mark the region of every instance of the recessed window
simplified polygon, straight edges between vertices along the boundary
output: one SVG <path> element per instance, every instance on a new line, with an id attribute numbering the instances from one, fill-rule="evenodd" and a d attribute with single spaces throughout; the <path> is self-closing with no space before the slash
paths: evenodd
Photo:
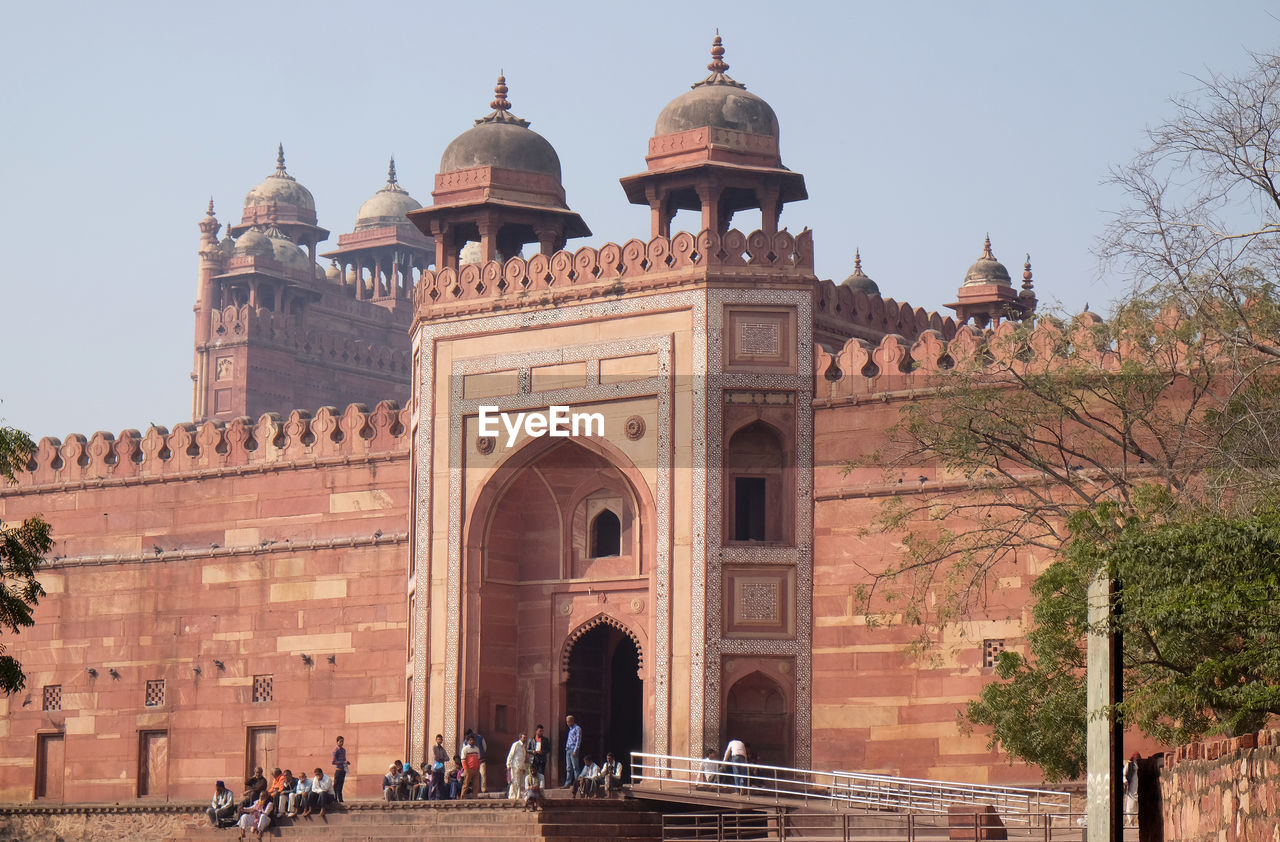
<path id="1" fill-rule="evenodd" d="M 494 730 L 499 733 L 505 733 L 508 731 L 509 719 L 509 709 L 507 705 L 499 704 L 495 706 L 494 719 Z"/>
<path id="2" fill-rule="evenodd" d="M 1005 639 L 985 639 L 983 645 L 983 668 L 994 668 L 1001 652 L 1005 650 Z"/>
<path id="3" fill-rule="evenodd" d="M 145 705 L 151 707 L 165 705 L 165 682 L 162 678 L 158 680 L 149 680 L 146 686 Z"/>
<path id="4" fill-rule="evenodd" d="M 269 674 L 263 675 L 255 675 L 253 682 L 253 693 L 252 700 L 254 703 L 265 702 L 269 702 L 273 700 L 273 675 Z"/>
<path id="5" fill-rule="evenodd" d="M 621 547 L 621 523 L 617 515 L 609 509 L 605 509 L 598 514 L 592 523 L 590 547 L 590 556 L 594 558 L 613 556 L 619 556 Z"/>
<path id="6" fill-rule="evenodd" d="M 42 709 L 45 711 L 56 711 L 61 710 L 61 685 L 46 685 L 43 689 L 43 700 Z"/>
<path id="7" fill-rule="evenodd" d="M 766 479 L 762 477 L 736 477 L 735 482 L 735 500 L 734 541 L 764 541 L 766 536 Z"/>

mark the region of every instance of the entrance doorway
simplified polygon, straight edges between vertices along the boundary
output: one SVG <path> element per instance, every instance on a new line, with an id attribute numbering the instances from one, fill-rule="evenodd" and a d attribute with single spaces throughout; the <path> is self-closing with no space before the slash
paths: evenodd
<path id="1" fill-rule="evenodd" d="M 37 740 L 35 798 L 61 802 L 64 797 L 65 764 L 64 745 L 64 737 L 60 734 L 39 734 Z"/>
<path id="2" fill-rule="evenodd" d="M 640 655 L 632 639 L 615 627 L 602 623 L 585 633 L 574 642 L 569 658 L 569 673 L 565 695 L 565 713 L 573 715 L 582 729 L 582 757 L 589 755 L 600 763 L 609 751 L 623 763 L 626 774 L 630 775 L 630 755 L 632 751 L 642 751 L 644 742 L 644 687 L 638 674 Z M 561 741 L 562 757 L 564 737 Z"/>
<path id="3" fill-rule="evenodd" d="M 246 759 L 246 778 L 253 774 L 256 768 L 261 767 L 268 777 L 277 761 L 276 740 L 276 728 L 272 726 L 249 727 L 247 732 Z"/>
<path id="4" fill-rule="evenodd" d="M 162 798 L 167 800 L 168 792 L 168 739 L 167 731 L 144 731 L 139 733 L 139 761 L 137 794 L 139 798 Z"/>
<path id="5" fill-rule="evenodd" d="M 779 684 L 760 672 L 753 672 L 735 683 L 729 692 L 722 745 L 732 738 L 749 743 L 762 764 L 791 767 L 793 759 L 791 742 L 792 720 L 785 692 Z"/>

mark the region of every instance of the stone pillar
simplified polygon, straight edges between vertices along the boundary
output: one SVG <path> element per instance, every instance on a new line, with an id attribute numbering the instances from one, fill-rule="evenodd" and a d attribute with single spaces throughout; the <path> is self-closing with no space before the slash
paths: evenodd
<path id="1" fill-rule="evenodd" d="M 1120 702 L 1122 671 L 1118 634 L 1112 633 L 1110 623 L 1116 589 L 1116 581 L 1104 570 L 1091 582 L 1088 592 L 1088 620 L 1091 630 L 1087 642 L 1087 837 L 1094 842 L 1120 842 L 1123 838 L 1123 805 L 1120 777 L 1123 760 L 1123 736 L 1121 723 L 1111 715 L 1112 706 Z"/>

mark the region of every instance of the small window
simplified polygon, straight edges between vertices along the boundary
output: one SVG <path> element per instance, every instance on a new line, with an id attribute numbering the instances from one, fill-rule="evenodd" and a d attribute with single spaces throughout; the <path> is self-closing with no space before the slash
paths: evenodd
<path id="1" fill-rule="evenodd" d="M 263 675 L 255 675 L 253 682 L 253 693 L 252 700 L 254 703 L 265 702 L 271 702 L 273 699 L 273 677 L 270 673 Z"/>
<path id="2" fill-rule="evenodd" d="M 738 541 L 764 541 L 766 534 L 765 514 L 766 510 L 766 479 L 762 477 L 736 477 L 735 482 L 735 504 L 734 539 Z"/>
<path id="3" fill-rule="evenodd" d="M 508 725 L 509 709 L 507 705 L 501 704 L 495 705 L 494 720 L 494 730 L 498 733 L 508 733 Z"/>
<path id="4" fill-rule="evenodd" d="M 165 703 L 165 682 L 162 678 L 158 680 L 149 680 L 146 686 L 145 705 L 150 707 L 157 706 L 163 706 Z"/>
<path id="5" fill-rule="evenodd" d="M 592 524 L 591 533 L 590 554 L 592 558 L 619 556 L 621 547 L 621 524 L 617 515 L 609 509 L 605 509 L 598 514 Z"/>
<path id="6" fill-rule="evenodd" d="M 43 687 L 43 702 L 42 709 L 45 711 L 56 711 L 61 710 L 61 685 L 48 685 Z"/>
<path id="7" fill-rule="evenodd" d="M 995 667 L 999 656 L 1005 649 L 1005 643 L 1004 639 L 985 639 L 983 646 L 983 667 L 989 669 Z"/>

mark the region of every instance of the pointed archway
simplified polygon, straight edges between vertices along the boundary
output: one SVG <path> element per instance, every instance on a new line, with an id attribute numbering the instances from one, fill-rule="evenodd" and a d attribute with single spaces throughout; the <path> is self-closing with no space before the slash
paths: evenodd
<path id="1" fill-rule="evenodd" d="M 588 625 L 587 629 L 571 639 L 565 665 L 567 673 L 564 690 L 565 715 L 573 715 L 582 729 L 582 757 L 589 755 L 599 761 L 609 752 L 622 761 L 629 776 L 631 751 L 643 751 L 645 722 L 643 681 L 640 677 L 641 654 L 633 637 L 611 623 L 603 620 Z M 563 744 L 559 755 L 563 761 Z"/>
<path id="2" fill-rule="evenodd" d="M 722 738 L 722 745 L 730 739 L 739 739 L 750 744 L 752 751 L 764 765 L 792 766 L 794 754 L 791 736 L 793 728 L 793 715 L 792 706 L 783 687 L 763 673 L 755 671 L 737 681 L 729 691 L 726 706 L 725 733 Z"/>

